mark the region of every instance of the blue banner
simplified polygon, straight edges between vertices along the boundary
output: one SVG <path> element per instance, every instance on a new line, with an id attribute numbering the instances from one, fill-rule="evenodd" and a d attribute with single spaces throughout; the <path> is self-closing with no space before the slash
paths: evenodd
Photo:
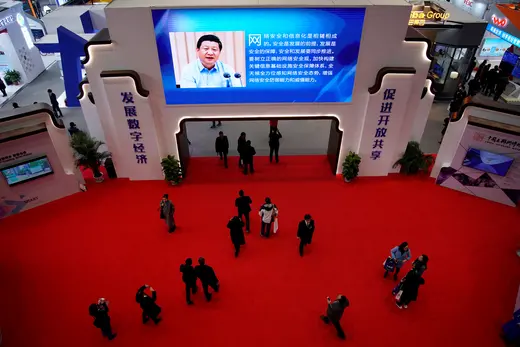
<path id="1" fill-rule="evenodd" d="M 171 104 L 268 103 L 351 102 L 365 12 L 365 8 L 331 8 L 283 9 L 249 8 L 245 9 L 168 9 L 152 11 L 166 103 Z"/>
<path id="2" fill-rule="evenodd" d="M 488 23 L 487 27 L 487 31 L 488 31 L 494 34 L 500 38 L 506 41 L 515 46 L 520 47 L 520 38 L 517 37 L 510 34 L 505 31 L 498 28 Z"/>

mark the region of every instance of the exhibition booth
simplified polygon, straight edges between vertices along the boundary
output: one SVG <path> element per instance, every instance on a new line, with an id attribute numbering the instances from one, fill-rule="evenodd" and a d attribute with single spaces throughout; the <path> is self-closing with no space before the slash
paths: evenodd
<path id="1" fill-rule="evenodd" d="M 451 99 L 456 91 L 459 82 L 464 80 L 471 62 L 482 40 L 487 24 L 484 20 L 477 18 L 449 3 L 443 2 L 425 1 L 412 7 L 409 24 L 434 43 L 431 53 L 433 57 L 433 61 L 429 73 L 433 80 L 433 88 L 437 92 L 436 99 Z"/>
<path id="2" fill-rule="evenodd" d="M 517 206 L 520 196 L 520 110 L 516 107 L 509 106 L 488 99 L 482 96 L 476 96 L 471 102 L 463 106 L 456 119 L 451 121 L 444 136 L 431 176 L 437 179 L 437 184 L 475 196 L 511 206 Z"/>
<path id="3" fill-rule="evenodd" d="M 17 88 L 23 84 L 29 83 L 45 70 L 42 58 L 39 51 L 34 44 L 30 26 L 22 8 L 22 4 L 18 2 L 7 2 L 2 6 L 6 9 L 0 11 L 0 75 L 7 85 L 13 85 Z"/>
<path id="4" fill-rule="evenodd" d="M 420 35 L 407 35 L 411 5 L 400 1 L 387 1 L 383 4 L 360 0 L 352 7 L 337 1 L 310 1 L 305 9 L 280 1 L 241 1 L 225 2 L 218 8 L 208 9 L 206 2 L 188 4 L 181 0 L 128 1 L 116 0 L 105 8 L 107 27 L 87 43 L 84 64 L 88 77 L 80 85 L 81 92 L 79 98 L 90 134 L 106 142 L 119 176 L 137 180 L 163 180 L 160 159 L 170 154 L 180 159 L 184 174 L 189 174 L 189 152 L 184 123 L 191 120 L 333 119 L 328 154 L 332 174 L 340 173 L 343 160 L 350 150 L 362 156 L 360 176 L 385 176 L 396 170 L 391 167 L 404 151 L 409 140 L 420 140 L 426 123 L 434 96 L 430 91 L 431 83 L 427 76 L 431 61 L 428 57 L 429 41 Z"/>
<path id="5" fill-rule="evenodd" d="M 49 104 L 35 104 L 13 110 L 0 112 L 0 219 L 20 212 L 64 197 L 80 191 L 80 184 L 85 184 L 81 173 L 75 166 L 67 132 L 62 122 L 57 120 Z"/>

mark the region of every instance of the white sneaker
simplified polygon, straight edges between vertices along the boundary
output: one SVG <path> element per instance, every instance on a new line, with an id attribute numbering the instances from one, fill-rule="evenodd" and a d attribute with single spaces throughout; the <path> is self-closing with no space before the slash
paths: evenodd
<path id="1" fill-rule="evenodd" d="M 404 308 L 401 306 L 400 306 L 396 301 L 396 306 L 400 309 Z"/>
<path id="2" fill-rule="evenodd" d="M 403 305 L 403 306 L 406 310 L 408 307 L 407 305 Z"/>

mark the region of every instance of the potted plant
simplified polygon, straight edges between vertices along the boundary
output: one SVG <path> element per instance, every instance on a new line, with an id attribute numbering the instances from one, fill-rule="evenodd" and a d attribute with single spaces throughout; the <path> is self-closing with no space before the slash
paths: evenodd
<path id="1" fill-rule="evenodd" d="M 91 169 L 93 173 L 95 181 L 99 183 L 103 181 L 103 175 L 100 169 L 101 163 L 106 159 L 112 155 L 106 151 L 99 152 L 100 145 L 101 147 L 105 143 L 92 137 L 86 133 L 81 131 L 71 136 L 70 145 L 74 152 L 74 155 L 76 167 L 82 167 L 86 169 Z"/>
<path id="2" fill-rule="evenodd" d="M 18 71 L 10 69 L 9 69 L 5 72 L 4 77 L 4 79 L 7 85 L 19 85 L 21 81 L 21 75 Z"/>
<path id="3" fill-rule="evenodd" d="M 395 168 L 400 165 L 400 172 L 406 174 L 416 174 L 420 172 L 427 172 L 431 166 L 434 160 L 433 155 L 425 155 L 422 151 L 418 142 L 414 141 L 410 141 L 407 146 L 405 153 L 403 155 L 393 166 Z"/>
<path id="4" fill-rule="evenodd" d="M 342 167 L 342 174 L 345 182 L 350 182 L 358 176 L 359 170 L 359 166 L 361 161 L 361 157 L 357 154 L 351 151 L 350 151 L 348 155 L 345 158 Z"/>
<path id="5" fill-rule="evenodd" d="M 180 163 L 174 156 L 168 155 L 167 157 L 162 159 L 161 162 L 162 170 L 164 174 L 166 182 L 167 181 L 171 183 L 169 184 L 176 185 L 182 182 L 182 171 Z"/>

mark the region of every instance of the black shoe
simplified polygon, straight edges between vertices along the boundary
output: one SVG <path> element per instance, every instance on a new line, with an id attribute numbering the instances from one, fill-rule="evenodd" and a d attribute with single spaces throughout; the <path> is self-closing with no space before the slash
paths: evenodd
<path id="1" fill-rule="evenodd" d="M 192 290 L 192 294 L 196 294 L 198 290 L 198 288 L 196 287 Z"/>
<path id="2" fill-rule="evenodd" d="M 189 300 L 191 301 L 187 301 L 188 306 L 189 305 L 193 305 L 194 304 L 193 301 Z"/>
<path id="3" fill-rule="evenodd" d="M 213 128 L 211 129 L 217 128 L 215 127 L 217 126 L 213 125 L 209 128 Z"/>
<path id="4" fill-rule="evenodd" d="M 156 325 L 163 319 L 161 318 L 157 318 L 154 322 Z"/>
<path id="5" fill-rule="evenodd" d="M 303 257 L 303 252 L 300 252 L 300 256 Z"/>
<path id="6" fill-rule="evenodd" d="M 143 324 L 146 324 L 149 320 L 148 316 L 147 318 L 144 318 L 143 320 Z"/>
<path id="7" fill-rule="evenodd" d="M 327 317 L 323 315 L 321 315 L 320 318 L 325 324 L 329 324 L 329 320 L 328 317 Z"/>
<path id="8" fill-rule="evenodd" d="M 338 334 L 338 337 L 343 340 L 347 339 L 345 338 L 347 337 L 343 334 Z"/>
<path id="9" fill-rule="evenodd" d="M 395 282 L 396 281 L 398 280 L 398 277 L 396 273 L 393 278 Z"/>
<path id="10" fill-rule="evenodd" d="M 113 334 L 107 338 L 110 340 L 113 340 L 117 335 L 117 333 L 115 333 Z"/>
<path id="11" fill-rule="evenodd" d="M 212 297 L 212 294 L 211 293 L 207 295 L 206 298 L 206 299 L 208 302 L 211 301 Z"/>
<path id="12" fill-rule="evenodd" d="M 385 271 L 384 276 L 385 279 L 388 275 L 388 271 Z"/>
<path id="13" fill-rule="evenodd" d="M 235 258 L 237 258 L 239 254 L 238 252 L 235 252 Z"/>

